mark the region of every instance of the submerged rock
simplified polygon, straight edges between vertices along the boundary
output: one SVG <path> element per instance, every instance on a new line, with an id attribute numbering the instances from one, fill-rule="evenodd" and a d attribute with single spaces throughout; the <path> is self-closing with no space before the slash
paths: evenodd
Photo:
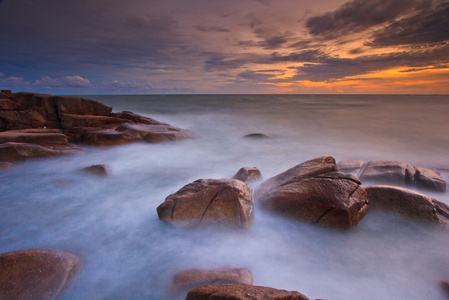
<path id="1" fill-rule="evenodd" d="M 253 285 L 253 275 L 250 270 L 243 268 L 235 268 L 233 269 L 203 270 L 196 269 L 179 272 L 173 276 L 170 288 L 170 293 L 177 294 L 187 292 L 195 288 L 211 284 L 224 284 L 228 283 Z"/>
<path id="2" fill-rule="evenodd" d="M 427 195 L 408 189 L 399 187 L 383 185 L 368 186 L 365 189 L 367 193 L 372 207 L 386 210 L 396 212 L 417 220 L 438 223 L 442 223 L 449 224 L 449 206 Z"/>
<path id="3" fill-rule="evenodd" d="M 271 299 L 282 300 L 309 300 L 309 298 L 299 292 L 280 290 L 268 287 L 239 284 L 219 284 L 217 285 L 208 285 L 194 289 L 187 294 L 186 300 L 196 300 L 200 299 L 207 300 L 207 299 L 214 300 L 267 300 Z"/>
<path id="4" fill-rule="evenodd" d="M 74 276 L 78 273 L 81 263 L 81 259 L 74 254 L 58 250 L 40 249 L 28 249 L 0 254 L 0 299 L 57 299 L 60 295 L 70 284 Z"/>
<path id="5" fill-rule="evenodd" d="M 260 133 L 254 133 L 246 135 L 245 134 L 244 138 L 253 139 L 267 139 L 271 138 L 270 136 Z"/>
<path id="6" fill-rule="evenodd" d="M 334 157 L 327 156 L 314 159 L 298 165 L 264 182 L 256 192 L 256 200 L 264 209 L 277 214 L 307 222 L 343 229 L 348 229 L 357 225 L 364 217 L 368 211 L 369 203 L 366 192 L 360 185 L 360 181 L 352 175 L 338 172 Z"/>
<path id="7" fill-rule="evenodd" d="M 415 177 L 416 184 L 418 188 L 431 190 L 435 191 L 444 192 L 446 191 L 446 183 L 439 174 L 432 170 L 427 168 L 421 167 L 415 167 L 416 170 Z"/>
<path id="8" fill-rule="evenodd" d="M 247 183 L 258 181 L 262 179 L 262 175 L 259 169 L 255 167 L 243 167 L 231 178 L 233 179 L 237 179 Z"/>
<path id="9" fill-rule="evenodd" d="M 83 172 L 98 176 L 105 177 L 109 176 L 110 172 L 108 166 L 107 166 L 103 164 L 96 164 L 98 165 L 93 165 L 82 169 Z"/>
<path id="10" fill-rule="evenodd" d="M 201 225 L 223 225 L 235 228 L 248 228 L 252 222 L 254 213 L 254 204 L 251 186 L 239 180 L 225 179 L 200 179 L 185 186 L 174 194 L 168 196 L 162 204 L 156 209 L 160 220 L 166 221 L 175 226 L 190 227 Z"/>

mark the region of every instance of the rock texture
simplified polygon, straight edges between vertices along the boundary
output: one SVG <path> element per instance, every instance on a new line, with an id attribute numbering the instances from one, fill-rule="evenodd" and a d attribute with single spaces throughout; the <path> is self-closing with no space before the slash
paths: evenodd
<path id="1" fill-rule="evenodd" d="M 190 291 L 187 295 L 186 300 L 196 300 L 200 299 L 205 300 L 209 299 L 212 300 L 264 300 L 309 300 L 309 298 L 299 292 L 280 290 L 268 287 L 239 284 L 221 284 L 219 285 L 207 285 Z"/>
<path id="2" fill-rule="evenodd" d="M 231 178 L 233 179 L 237 179 L 247 183 L 254 182 L 258 181 L 262 179 L 262 175 L 259 169 L 255 167 L 243 167 Z"/>
<path id="3" fill-rule="evenodd" d="M 110 172 L 108 166 L 107 166 L 103 164 L 96 164 L 98 165 L 94 165 L 87 167 L 83 168 L 82 171 L 89 174 L 98 176 L 102 177 L 106 177 L 109 176 Z"/>
<path id="4" fill-rule="evenodd" d="M 190 138 L 190 136 L 186 131 L 158 121 L 126 111 L 118 113 L 112 113 L 112 108 L 104 104 L 93 100 L 69 96 L 56 96 L 32 93 L 12 93 L 4 90 L 0 95 L 0 144 L 9 142 L 34 144 L 48 147 L 69 148 L 70 143 L 78 143 L 96 146 L 109 146 L 125 144 L 140 141 L 155 143 L 172 141 Z"/>
<path id="5" fill-rule="evenodd" d="M 80 267 L 81 262 L 80 258 L 73 254 L 64 251 L 43 249 L 31 249 L 11 252 L 0 254 L 0 299 L 57 299 L 62 292 L 67 288 L 78 271 Z"/>
<path id="6" fill-rule="evenodd" d="M 372 207 L 396 212 L 417 220 L 431 222 L 449 224 L 449 206 L 427 195 L 408 189 L 399 187 L 383 185 L 368 186 L 365 189 L 367 193 Z"/>
<path id="7" fill-rule="evenodd" d="M 271 212 L 310 223 L 316 223 L 322 225 L 343 229 L 348 229 L 355 226 L 361 221 L 368 211 L 369 203 L 366 192 L 360 185 L 360 181 L 355 177 L 349 174 L 338 172 L 334 157 L 327 156 L 317 158 L 298 165 L 262 183 L 255 196 L 256 200 L 265 209 Z"/>
<path id="8" fill-rule="evenodd" d="M 244 138 L 251 139 L 267 139 L 271 138 L 270 136 L 260 133 L 250 133 L 252 134 L 245 135 Z"/>
<path id="9" fill-rule="evenodd" d="M 238 268 L 236 269 L 201 270 L 197 269 L 191 270 L 187 270 L 177 273 L 172 279 L 170 287 L 170 292 L 174 294 L 185 293 L 195 288 L 212 284 L 243 284 L 252 285 L 254 280 L 252 272 L 250 270 L 243 268 Z"/>
<path id="10" fill-rule="evenodd" d="M 248 228 L 252 221 L 254 213 L 254 206 L 253 195 L 251 187 L 245 183 L 239 180 L 225 179 L 200 179 L 185 186 L 174 194 L 168 196 L 162 204 L 156 209 L 160 220 L 166 221 L 175 226 L 190 227 L 201 225 L 223 225 L 236 228 Z"/>
<path id="11" fill-rule="evenodd" d="M 0 162 L 9 162 L 14 161 L 31 158 L 57 156 L 61 154 L 61 152 L 52 148 L 38 145 L 36 144 L 7 142 L 7 143 L 0 144 Z"/>
<path id="12" fill-rule="evenodd" d="M 416 167 L 406 162 L 392 161 L 373 161 L 366 163 L 362 161 L 340 161 L 338 165 L 339 170 L 345 172 L 350 173 L 355 176 L 360 178 L 361 182 L 369 182 L 382 184 L 395 185 L 405 187 L 413 187 L 440 192 L 446 192 L 446 181 L 435 171 L 428 168 L 420 167 Z"/>

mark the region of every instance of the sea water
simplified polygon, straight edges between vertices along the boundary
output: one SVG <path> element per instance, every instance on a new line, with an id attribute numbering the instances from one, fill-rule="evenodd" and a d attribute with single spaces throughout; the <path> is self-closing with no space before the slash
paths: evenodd
<path id="1" fill-rule="evenodd" d="M 158 144 L 139 143 L 109 148 L 89 148 L 79 155 L 30 160 L 0 172 L 0 252 L 32 248 L 47 248 L 67 250 L 83 258 L 83 267 L 61 299 L 183 299 L 186 294 L 176 297 L 167 293 L 171 278 L 176 272 L 190 268 L 211 269 L 226 267 L 247 268 L 254 273 L 254 284 L 301 292 L 312 299 L 446 299 L 439 282 L 449 280 L 449 230 L 443 226 L 434 226 L 413 221 L 392 213 L 370 212 L 354 230 L 341 232 L 271 215 L 256 207 L 254 223 L 248 231 L 232 231 L 203 228 L 188 230 L 173 228 L 158 220 L 156 208 L 170 194 L 196 179 L 204 178 L 231 178 L 242 166 L 259 167 L 265 180 L 300 163 L 324 155 L 334 156 L 338 160 L 395 160 L 408 162 L 414 165 L 439 169 L 447 182 L 449 171 L 449 96 L 404 95 L 145 95 L 127 96 L 88 96 L 113 107 L 115 111 L 132 111 L 191 131 L 193 139 L 170 143 Z M 111 171 L 111 176 L 104 178 L 83 174 L 80 169 L 95 164 L 107 164 Z M 249 133 L 263 133 L 271 138 L 258 140 L 242 138 Z M 427 193 L 439 200 L 449 204 L 448 193 Z"/>

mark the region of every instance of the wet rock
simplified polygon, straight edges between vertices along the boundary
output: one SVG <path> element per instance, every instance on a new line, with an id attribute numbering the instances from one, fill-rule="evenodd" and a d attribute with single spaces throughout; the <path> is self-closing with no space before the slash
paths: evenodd
<path id="1" fill-rule="evenodd" d="M 172 279 L 170 287 L 170 293 L 177 294 L 187 292 L 195 288 L 211 284 L 224 284 L 228 283 L 253 285 L 253 275 L 250 270 L 242 268 L 238 268 L 236 269 L 201 270 L 196 269 L 192 270 L 187 270 L 177 273 Z"/>
<path id="2" fill-rule="evenodd" d="M 254 204 L 251 187 L 245 183 L 239 180 L 225 179 L 200 179 L 185 186 L 174 194 L 168 196 L 162 204 L 156 209 L 160 220 L 166 221 L 175 226 L 188 227 L 192 227 L 200 225 L 223 225 L 234 228 L 248 228 L 253 220 L 254 208 Z"/>
<path id="3" fill-rule="evenodd" d="M 403 162 L 395 161 L 371 161 L 367 163 L 367 164 L 363 172 L 359 177 L 362 182 L 376 182 L 380 183 L 397 185 L 402 186 L 413 184 L 414 179 L 415 169 L 411 164 Z"/>
<path id="4" fill-rule="evenodd" d="M 58 250 L 38 249 L 30 249 L 11 252 L 0 254 L 0 299 L 57 299 L 61 294 L 70 284 L 75 275 L 77 274 L 81 264 L 80 258 L 74 254 Z"/>
<path id="5" fill-rule="evenodd" d="M 12 130 L 8 131 L 0 132 L 0 143 L 12 142 L 21 143 L 28 143 L 40 145 L 45 146 L 68 146 L 67 136 L 63 134 L 60 130 L 56 129 L 25 129 L 23 130 Z"/>
<path id="6" fill-rule="evenodd" d="M 61 122 L 61 125 L 64 130 L 70 130 L 74 128 L 81 127 L 88 127 L 92 128 L 92 127 L 101 129 L 104 128 L 114 128 L 123 123 L 128 122 L 127 120 L 106 116 L 88 115 L 83 115 L 63 114 Z"/>
<path id="7" fill-rule="evenodd" d="M 422 167 L 415 167 L 416 171 L 414 178 L 415 177 L 416 184 L 418 188 L 431 190 L 441 192 L 445 192 L 446 190 L 446 182 L 442 179 L 440 175 L 434 171 L 430 169 Z"/>
<path id="8" fill-rule="evenodd" d="M 371 206 L 375 208 L 396 212 L 417 220 L 431 222 L 449 224 L 449 206 L 427 195 L 408 189 L 399 187 L 383 185 L 373 185 L 365 188 L 369 198 Z"/>
<path id="9" fill-rule="evenodd" d="M 82 171 L 89 174 L 98 176 L 102 177 L 106 177 L 110 175 L 109 167 L 103 164 L 96 164 L 98 165 L 94 165 L 87 167 L 83 168 Z"/>
<path id="10" fill-rule="evenodd" d="M 143 141 L 151 143 L 159 143 L 186 139 L 191 137 L 186 131 L 176 127 L 166 124 L 122 124 L 116 128 L 116 131 L 123 132 L 135 132 L 139 134 Z"/>
<path id="11" fill-rule="evenodd" d="M 7 143 L 0 144 L 0 161 L 4 162 L 22 160 L 22 159 L 42 157 L 47 157 L 60 155 L 60 151 L 47 147 L 34 144 L 22 143 L 7 142 Z"/>
<path id="12" fill-rule="evenodd" d="M 359 176 L 365 165 L 365 162 L 360 160 L 346 160 L 338 163 L 337 166 L 339 171 L 342 172 L 351 174 L 357 177 L 359 177 Z"/>
<path id="13" fill-rule="evenodd" d="M 253 139 L 267 139 L 271 138 L 270 136 L 260 133 L 254 133 L 246 135 L 245 134 L 244 138 Z"/>
<path id="14" fill-rule="evenodd" d="M 231 178 L 233 179 L 237 179 L 247 183 L 252 182 L 258 181 L 262 179 L 262 175 L 259 169 L 255 167 L 243 167 Z"/>
<path id="15" fill-rule="evenodd" d="M 355 177 L 349 174 L 338 172 L 334 157 L 327 156 L 308 161 L 292 168 L 264 182 L 256 192 L 256 200 L 264 209 L 277 214 L 311 223 L 342 229 L 348 229 L 355 226 L 361 221 L 368 211 L 369 203 L 366 192 L 360 185 L 360 181 Z"/>
<path id="16" fill-rule="evenodd" d="M 84 144 L 95 146 L 113 146 L 127 144 L 135 142 L 142 140 L 140 136 L 137 132 L 129 131 L 118 131 L 111 129 L 97 129 L 81 128 L 76 131 L 76 137 L 74 139 Z"/>
<path id="17" fill-rule="evenodd" d="M 239 284 L 219 284 L 217 285 L 207 285 L 190 291 L 187 295 L 186 300 L 210 299 L 217 300 L 246 300 L 250 299 L 255 300 L 266 300 L 270 299 L 283 300 L 309 300 L 309 298 L 299 292 L 280 290 L 268 287 Z"/>

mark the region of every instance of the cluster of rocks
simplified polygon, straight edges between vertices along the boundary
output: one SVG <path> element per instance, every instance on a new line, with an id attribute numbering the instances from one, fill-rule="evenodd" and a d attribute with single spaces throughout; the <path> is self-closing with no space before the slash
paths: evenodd
<path id="1" fill-rule="evenodd" d="M 187 131 L 156 120 L 126 111 L 113 113 L 111 107 L 93 100 L 69 96 L 56 96 L 33 93 L 13 93 L 3 89 L 0 93 L 0 162 L 9 162 L 27 158 L 53 156 L 72 152 L 77 149 L 73 144 L 80 144 L 96 146 L 105 146 L 120 145 L 140 141 L 155 143 L 165 142 L 185 139 L 191 137 Z M 6 167 L 10 165 L 2 163 L 0 167 Z"/>

